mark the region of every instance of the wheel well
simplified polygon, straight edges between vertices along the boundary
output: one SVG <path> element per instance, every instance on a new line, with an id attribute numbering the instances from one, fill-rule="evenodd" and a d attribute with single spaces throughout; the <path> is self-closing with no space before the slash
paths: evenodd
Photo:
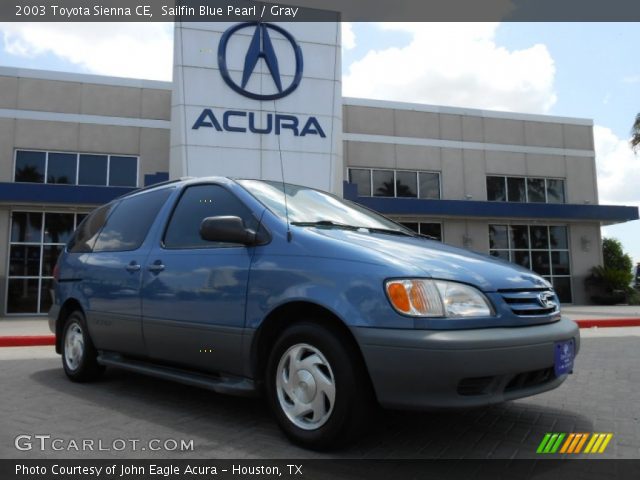
<path id="1" fill-rule="evenodd" d="M 71 298 L 66 301 L 61 308 L 57 319 L 56 320 L 56 343 L 55 347 L 57 353 L 61 353 L 62 331 L 65 321 L 69 314 L 76 310 L 83 311 L 81 306 L 79 302 L 75 299 Z"/>
<path id="2" fill-rule="evenodd" d="M 316 304 L 307 302 L 291 302 L 277 308 L 266 317 L 258 329 L 253 341 L 251 359 L 251 367 L 254 378 L 259 385 L 263 382 L 269 354 L 280 333 L 299 320 L 310 320 L 331 330 L 347 342 L 358 358 L 367 375 L 370 385 L 371 381 L 360 348 L 351 331 L 339 317 L 329 310 Z"/>

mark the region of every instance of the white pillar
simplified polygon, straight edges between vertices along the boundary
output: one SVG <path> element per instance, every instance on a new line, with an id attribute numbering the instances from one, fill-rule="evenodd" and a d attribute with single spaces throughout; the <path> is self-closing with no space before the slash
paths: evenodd
<path id="1" fill-rule="evenodd" d="M 310 186 L 341 194 L 343 173 L 342 146 L 342 110 L 340 22 L 257 24 L 253 23 L 241 24 L 221 22 L 197 23 L 184 22 L 175 24 L 175 33 L 170 172 L 170 177 L 214 175 L 281 180 L 281 161 L 284 168 L 284 177 L 287 182 Z"/>

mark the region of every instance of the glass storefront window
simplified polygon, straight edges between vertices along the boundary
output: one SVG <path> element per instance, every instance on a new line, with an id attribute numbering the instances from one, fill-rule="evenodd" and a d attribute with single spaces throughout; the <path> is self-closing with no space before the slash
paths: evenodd
<path id="1" fill-rule="evenodd" d="M 506 201 L 506 188 L 505 177 L 487 176 L 486 183 L 487 181 L 487 201 Z"/>
<path id="2" fill-rule="evenodd" d="M 564 181 L 555 179 L 546 179 L 547 189 L 547 203 L 565 203 Z"/>
<path id="3" fill-rule="evenodd" d="M 571 277 L 570 254 L 568 247 L 568 235 L 566 226 L 528 225 L 489 225 L 489 233 L 490 255 L 507 260 L 534 271 L 543 276 L 552 283 L 562 303 L 568 303 L 572 302 L 571 287 Z"/>
<path id="4" fill-rule="evenodd" d="M 79 164 L 78 183 L 80 185 L 107 185 L 107 161 L 108 157 L 105 155 L 92 155 L 84 154 L 80 156 Z"/>
<path id="5" fill-rule="evenodd" d="M 525 179 L 516 177 L 507 177 L 507 198 L 509 202 L 526 202 L 526 198 Z"/>
<path id="6" fill-rule="evenodd" d="M 110 156 L 109 175 L 109 186 L 119 186 L 132 187 L 136 186 L 137 172 L 137 157 L 114 156 Z"/>
<path id="7" fill-rule="evenodd" d="M 508 227 L 504 225 L 489 225 L 489 237 L 490 249 L 494 250 L 503 249 L 508 250 L 509 248 L 508 236 L 507 235 Z"/>
<path id="8" fill-rule="evenodd" d="M 349 169 L 349 182 L 357 185 L 358 195 L 361 196 L 371 196 L 371 170 L 367 169 Z"/>
<path id="9" fill-rule="evenodd" d="M 48 212 L 26 212 L 12 211 L 9 253 L 9 264 L 6 314 L 43 314 L 48 312 L 52 301 L 53 270 L 58 258 L 71 234 L 84 217 L 84 214 Z"/>
<path id="10" fill-rule="evenodd" d="M 77 180 L 77 154 L 57 153 L 49 153 L 48 157 L 47 174 L 47 183 L 64 184 L 76 184 Z"/>
<path id="11" fill-rule="evenodd" d="M 516 177 L 490 175 L 486 177 L 487 201 L 527 202 L 532 203 L 565 203 L 564 180 L 559 179 Z"/>
<path id="12" fill-rule="evenodd" d="M 109 186 L 136 187 L 138 183 L 138 157 L 133 156 L 55 152 L 16 150 L 15 155 L 15 167 L 14 178 L 16 182 L 80 185 Z"/>
<path id="13" fill-rule="evenodd" d="M 441 195 L 440 190 L 440 173 L 424 172 L 419 172 L 419 176 L 420 198 L 427 199 L 440 199 Z"/>
<path id="14" fill-rule="evenodd" d="M 10 242 L 31 243 L 41 243 L 42 213 L 22 212 L 14 212 L 12 219 L 11 235 Z"/>
<path id="15" fill-rule="evenodd" d="M 15 181 L 18 182 L 43 183 L 45 178 L 46 162 L 46 152 L 24 151 L 16 151 L 15 177 Z"/>
<path id="16" fill-rule="evenodd" d="M 394 171 L 386 170 L 372 170 L 372 192 L 374 196 L 391 197 L 395 197 L 395 188 Z"/>
<path id="17" fill-rule="evenodd" d="M 545 180 L 540 178 L 527 178 L 527 188 L 528 202 L 537 203 L 546 203 L 545 184 Z"/>
<path id="18" fill-rule="evenodd" d="M 416 198 L 418 189 L 417 186 L 417 172 L 405 171 L 396 171 L 396 197 L 409 197 Z"/>
<path id="19" fill-rule="evenodd" d="M 408 198 L 441 199 L 440 178 L 440 173 L 408 170 L 385 170 L 365 168 L 349 168 L 348 173 L 349 182 L 358 185 L 358 196 L 374 196 Z"/>
<path id="20" fill-rule="evenodd" d="M 400 221 L 399 223 L 408 228 L 419 234 L 428 236 L 435 240 L 443 242 L 442 224 L 437 222 L 408 222 Z"/>

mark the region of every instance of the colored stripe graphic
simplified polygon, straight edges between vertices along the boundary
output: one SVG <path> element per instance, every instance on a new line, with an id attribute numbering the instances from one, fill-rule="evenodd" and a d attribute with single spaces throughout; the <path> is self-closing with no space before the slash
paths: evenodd
<path id="1" fill-rule="evenodd" d="M 538 447 L 536 452 L 543 454 L 553 454 L 557 453 L 564 454 L 575 454 L 584 453 L 588 454 L 599 453 L 604 453 L 613 436 L 613 433 L 572 433 L 568 434 L 564 433 L 546 433 Z"/>
<path id="2" fill-rule="evenodd" d="M 538 447 L 537 453 L 551 454 L 556 453 L 558 449 L 562 443 L 562 441 L 566 435 L 565 433 L 547 433 Z"/>
<path id="3" fill-rule="evenodd" d="M 550 433 L 547 433 L 539 445 L 537 449 L 536 453 L 543 453 L 543 451 L 551 435 Z"/>
<path id="4" fill-rule="evenodd" d="M 587 433 L 583 433 L 577 445 L 574 452 L 571 452 L 577 454 L 581 452 L 582 448 L 589 436 L 589 434 Z"/>
<path id="5" fill-rule="evenodd" d="M 563 454 L 567 452 L 569 446 L 573 441 L 576 435 L 575 433 L 571 433 L 567 438 L 567 439 L 563 445 L 559 453 L 561 453 Z"/>
<path id="6" fill-rule="evenodd" d="M 599 450 L 598 453 L 603 453 L 608 445 L 613 436 L 613 434 L 611 433 L 607 433 L 605 438 L 601 445 Z"/>

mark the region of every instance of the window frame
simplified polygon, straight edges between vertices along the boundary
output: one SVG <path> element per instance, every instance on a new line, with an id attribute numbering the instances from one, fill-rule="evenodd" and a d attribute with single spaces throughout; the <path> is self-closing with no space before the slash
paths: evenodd
<path id="1" fill-rule="evenodd" d="M 528 269 L 544 278 L 554 285 L 553 278 L 568 278 L 571 297 L 571 301 L 565 303 L 573 303 L 574 298 L 573 263 L 571 252 L 570 225 L 557 223 L 535 224 L 536 225 L 517 223 L 488 223 L 488 236 L 491 227 L 507 227 L 507 248 L 491 248 L 489 245 L 489 255 L 498 258 L 503 258 L 492 255 L 492 252 L 506 252 L 508 256 L 508 261 L 516 265 L 521 266 L 514 261 L 514 252 L 527 252 L 529 256 L 529 261 L 530 265 Z M 527 227 L 528 243 L 528 249 L 513 247 L 511 231 L 513 227 Z M 555 274 L 553 267 L 552 256 L 553 252 L 563 252 L 567 254 L 568 260 L 568 274 Z M 537 252 L 546 252 L 549 262 L 549 274 L 540 274 L 533 270 L 533 254 Z M 532 227 L 545 227 L 547 230 L 547 248 L 533 248 L 533 243 L 531 240 L 531 231 Z M 551 227 L 561 227 L 565 228 L 566 234 L 566 248 L 553 248 L 551 244 Z"/>
<path id="2" fill-rule="evenodd" d="M 140 184 L 140 155 L 90 152 L 77 152 L 57 150 L 48 150 L 25 148 L 14 148 L 13 157 L 13 172 L 12 179 L 13 183 L 26 184 L 35 184 L 39 185 L 43 184 L 54 185 L 80 186 L 99 187 L 111 187 L 109 173 L 110 175 L 111 157 L 127 157 L 134 158 L 136 162 L 136 168 L 135 185 L 129 186 L 117 186 L 114 188 L 139 188 Z M 17 169 L 17 160 L 18 152 L 34 152 L 45 153 L 44 181 L 42 183 L 38 182 L 28 182 L 16 181 Z M 66 184 L 48 183 L 49 159 L 49 154 L 62 154 L 75 155 L 76 159 L 76 173 L 74 183 Z M 95 185 L 79 184 L 80 158 L 81 155 L 99 155 L 107 157 L 106 183 L 103 185 Z"/>
<path id="3" fill-rule="evenodd" d="M 90 253 L 100 254 L 101 253 L 106 253 L 110 254 L 136 251 L 143 247 L 160 213 L 170 199 L 173 193 L 172 187 L 165 187 L 146 191 L 142 191 L 132 197 L 125 197 L 114 203 L 102 226 L 96 235 L 96 239 Z M 106 226 L 108 226 L 109 222 L 114 214 L 122 207 L 124 202 L 146 195 L 149 195 L 161 192 L 165 192 L 166 196 L 148 227 L 139 244 L 132 248 L 109 250 L 96 250 L 96 245 Z M 127 208 L 125 204 L 123 208 Z"/>
<path id="4" fill-rule="evenodd" d="M 41 312 L 42 292 L 42 288 L 44 280 L 53 280 L 53 275 L 43 275 L 44 250 L 46 246 L 55 246 L 62 247 L 62 251 L 66 251 L 66 243 L 44 242 L 45 234 L 46 214 L 69 214 L 74 216 L 74 233 L 83 219 L 79 221 L 79 216 L 83 215 L 86 217 L 90 212 L 83 210 L 66 211 L 53 209 L 54 210 L 21 209 L 17 209 L 11 209 L 9 213 L 9 235 L 6 261 L 7 269 L 4 295 L 6 299 L 3 312 L 5 316 L 14 316 L 18 317 L 23 316 L 45 315 L 49 312 Z M 9 312 L 9 286 L 10 280 L 36 280 L 38 284 L 38 290 L 36 302 L 37 308 L 37 312 Z M 36 246 L 40 248 L 38 275 L 9 275 L 12 245 L 31 246 Z M 12 218 L 15 213 L 40 214 L 42 223 L 40 231 L 40 235 L 39 242 L 15 242 L 11 241 L 12 225 Z"/>
<path id="5" fill-rule="evenodd" d="M 204 182 L 202 183 L 197 183 L 184 186 L 175 200 L 167 217 L 163 226 L 159 241 L 159 247 L 163 250 L 169 251 L 188 250 L 241 248 L 248 248 L 244 245 L 235 243 L 215 242 L 209 242 L 210 245 L 168 247 L 165 243 L 165 238 L 170 224 L 177 208 L 181 200 L 189 188 L 200 186 L 216 186 L 223 189 L 235 198 L 241 204 L 245 206 L 247 210 L 257 223 L 258 229 L 262 226 L 260 220 L 254 211 L 233 192 L 223 184 L 212 182 Z"/>

